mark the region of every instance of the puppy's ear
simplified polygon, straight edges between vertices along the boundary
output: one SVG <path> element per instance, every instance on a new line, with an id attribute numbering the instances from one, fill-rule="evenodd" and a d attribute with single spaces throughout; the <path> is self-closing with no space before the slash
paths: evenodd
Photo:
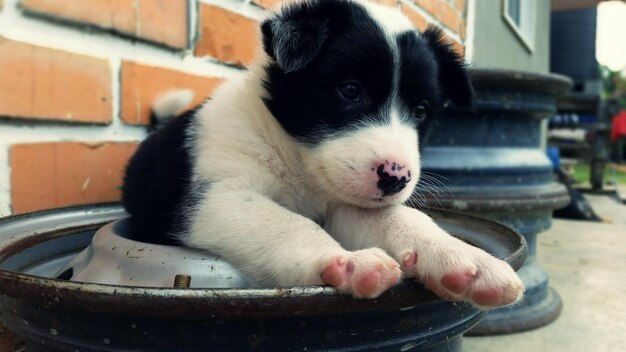
<path id="1" fill-rule="evenodd" d="M 443 88 L 443 92 L 456 106 L 463 107 L 473 107 L 474 95 L 474 90 L 470 81 L 469 73 L 463 59 L 453 51 L 444 34 L 439 28 L 429 25 L 425 32 L 422 33 L 422 38 L 424 38 L 432 49 L 438 62 L 439 68 L 439 80 Z"/>
<path id="2" fill-rule="evenodd" d="M 330 31 L 328 21 L 315 19 L 287 19 L 277 15 L 264 21 L 261 26 L 263 37 L 263 43 L 266 53 L 287 73 L 297 71 L 303 68 L 315 58 L 319 52 Z"/>

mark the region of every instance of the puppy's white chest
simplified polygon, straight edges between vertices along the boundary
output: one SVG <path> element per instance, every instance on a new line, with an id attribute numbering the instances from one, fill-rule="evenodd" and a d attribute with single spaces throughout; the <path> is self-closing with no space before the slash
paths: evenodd
<path id="1" fill-rule="evenodd" d="M 272 150 L 261 151 L 259 158 L 266 168 L 267 172 L 271 173 L 276 182 L 273 183 L 270 190 L 271 196 L 275 201 L 285 207 L 318 223 L 323 223 L 322 219 L 326 211 L 326 204 L 310 185 L 301 163 L 294 159 L 287 159 L 283 158 Z"/>

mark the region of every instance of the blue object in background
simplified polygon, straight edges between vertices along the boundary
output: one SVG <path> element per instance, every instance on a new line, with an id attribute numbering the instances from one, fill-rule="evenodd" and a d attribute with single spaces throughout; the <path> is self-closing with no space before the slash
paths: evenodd
<path id="1" fill-rule="evenodd" d="M 558 147 L 548 147 L 546 151 L 548 157 L 552 163 L 553 167 L 554 170 L 558 170 L 560 167 L 560 151 Z"/>

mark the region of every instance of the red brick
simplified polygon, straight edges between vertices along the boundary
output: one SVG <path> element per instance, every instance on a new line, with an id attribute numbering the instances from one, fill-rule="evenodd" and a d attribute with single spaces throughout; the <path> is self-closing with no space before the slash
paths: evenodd
<path id="1" fill-rule="evenodd" d="M 466 39 L 466 31 L 467 23 L 465 19 L 462 19 L 460 23 L 459 34 L 459 35 L 463 41 L 464 40 Z"/>
<path id="2" fill-rule="evenodd" d="M 451 5 L 444 1 L 439 2 L 438 10 L 436 16 L 444 25 L 456 33 L 459 33 L 460 21 L 461 18 L 457 12 Z"/>
<path id="3" fill-rule="evenodd" d="M 460 13 L 464 14 L 465 12 L 466 4 L 466 0 L 455 0 L 455 5 L 457 9 L 458 9 Z"/>
<path id="4" fill-rule="evenodd" d="M 110 123 L 112 118 L 111 85 L 111 76 L 109 63 L 105 60 L 31 45 L 0 38 L 0 66 L 2 70 L 2 77 L 0 81 L 0 116 L 7 116 L 11 117 L 96 123 Z"/>
<path id="5" fill-rule="evenodd" d="M 121 83 L 122 90 L 121 105 L 121 117 L 124 122 L 130 124 L 148 124 L 149 120 L 150 108 L 154 100 L 160 95 L 172 89 L 179 88 L 192 89 L 195 93 L 195 99 L 192 104 L 197 104 L 205 100 L 219 84 L 223 81 L 221 78 L 198 76 L 158 67 L 150 66 L 128 61 L 122 62 Z"/>
<path id="6" fill-rule="evenodd" d="M 46 143 L 13 145 L 10 150 L 11 174 L 11 199 L 13 211 L 16 214 L 51 208 L 75 205 L 118 201 L 121 194 L 120 190 L 126 163 L 135 150 L 138 143 L 128 142 L 126 143 L 104 143 L 98 144 L 76 143 Z"/>
<path id="7" fill-rule="evenodd" d="M 201 4 L 198 23 L 199 27 L 200 38 L 195 51 L 195 56 L 203 56 L 207 55 L 224 62 L 240 65 L 249 65 L 252 61 L 257 47 L 258 37 L 258 24 L 255 20 L 216 6 L 205 4 Z"/>
<path id="8" fill-rule="evenodd" d="M 22 0 L 21 5 L 27 12 L 46 15 L 92 25 L 177 48 L 186 48 L 188 43 L 187 16 L 188 16 L 187 1 L 177 0 L 90 0 L 86 1 L 66 0 Z"/>
<path id="9" fill-rule="evenodd" d="M 415 0 L 415 3 L 420 7 L 433 16 L 436 12 L 437 1 L 443 1 L 445 0 Z"/>
<path id="10" fill-rule="evenodd" d="M 428 22 L 426 18 L 420 14 L 409 5 L 401 2 L 400 6 L 402 13 L 409 18 L 409 19 L 414 25 L 417 28 L 421 31 L 423 31 L 428 27 Z"/>

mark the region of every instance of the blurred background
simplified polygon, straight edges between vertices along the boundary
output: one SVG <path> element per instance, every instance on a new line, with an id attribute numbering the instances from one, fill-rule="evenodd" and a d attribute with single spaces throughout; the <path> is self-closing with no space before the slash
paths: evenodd
<path id="1" fill-rule="evenodd" d="M 189 88 L 196 92 L 194 105 L 210 97 L 214 88 L 225 80 L 245 72 L 257 49 L 257 27 L 269 10 L 280 4 L 280 0 L 0 0 L 0 217 L 59 207 L 119 201 L 124 167 L 140 141 L 148 134 L 150 104 L 155 98 L 173 88 Z M 622 294 L 626 288 L 626 278 L 622 270 L 626 262 L 626 206 L 626 24 L 626 5 L 625 1 L 566 0 L 372 0 L 387 6 L 398 8 L 422 31 L 430 23 L 442 27 L 452 46 L 475 69 L 515 70 L 509 79 L 526 80 L 519 72 L 532 75 L 559 74 L 559 84 L 571 79 L 571 88 L 550 92 L 554 111 L 535 119 L 539 101 L 525 101 L 530 112 L 524 117 L 537 123 L 537 138 L 527 143 L 513 133 L 501 138 L 510 139 L 514 150 L 522 145 L 538 150 L 551 161 L 550 180 L 531 184 L 536 179 L 522 177 L 527 184 L 510 186 L 520 194 L 529 188 L 542 189 L 553 180 L 566 188 L 571 200 L 566 208 L 556 210 L 554 216 L 571 220 L 559 221 L 536 243 L 534 235 L 550 228 L 553 207 L 537 204 L 537 208 L 490 211 L 498 221 L 508 221 L 528 238 L 533 266 L 543 277 L 529 274 L 530 280 L 540 281 L 541 303 L 548 293 L 548 277 L 535 260 L 536 250 L 566 304 L 561 318 L 554 324 L 531 333 L 466 339 L 467 351 L 621 351 L 620 330 L 626 327 L 626 320 L 620 315 L 626 307 Z M 558 295 L 546 314 L 534 327 L 544 326 L 560 316 L 562 305 Z M 434 148 L 424 156 L 428 164 L 438 166 L 435 152 L 441 139 L 431 138 Z M 489 187 L 489 177 L 498 182 L 494 173 L 481 180 L 480 187 Z M 530 231 L 521 219 L 542 223 Z M 438 197 L 455 195 L 453 175 L 449 190 Z M 520 158 L 513 173 L 522 170 L 527 160 Z M 531 296 L 524 302 L 537 311 Z M 450 205 L 457 210 L 466 203 Z M 518 325 L 518 332 L 531 328 Z M 498 126 L 483 121 L 490 128 Z"/>

